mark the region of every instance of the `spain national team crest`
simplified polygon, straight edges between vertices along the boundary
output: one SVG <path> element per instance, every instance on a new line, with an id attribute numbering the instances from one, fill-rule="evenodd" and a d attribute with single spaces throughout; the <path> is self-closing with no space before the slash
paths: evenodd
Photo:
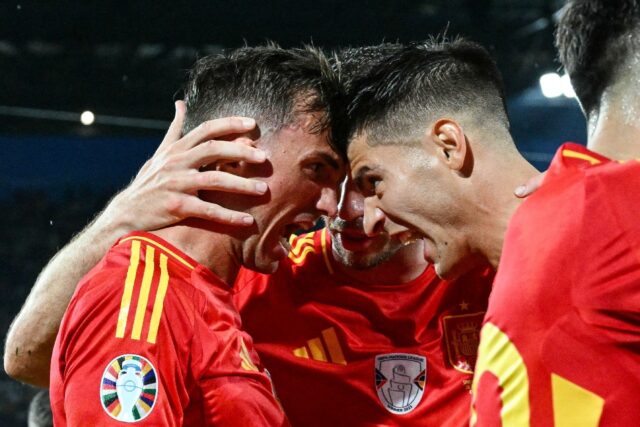
<path id="1" fill-rule="evenodd" d="M 147 417 L 153 409 L 158 394 L 156 371 L 150 362 L 142 356 L 130 354 L 126 354 L 113 359 L 107 366 L 102 376 L 100 394 L 102 405 L 106 412 L 114 419 L 129 423 L 135 423 Z"/>
<path id="2" fill-rule="evenodd" d="M 392 353 L 375 356 L 375 384 L 378 396 L 381 402 L 388 411 L 395 414 L 406 414 L 414 410 L 422 399 L 426 382 L 427 374 L 426 357 L 412 354 L 400 353 Z"/>
<path id="3" fill-rule="evenodd" d="M 460 315 L 445 316 L 442 319 L 448 358 L 449 362 L 453 368 L 461 372 L 472 374 L 476 363 L 479 341 L 480 331 L 485 312 L 479 312 Z"/>

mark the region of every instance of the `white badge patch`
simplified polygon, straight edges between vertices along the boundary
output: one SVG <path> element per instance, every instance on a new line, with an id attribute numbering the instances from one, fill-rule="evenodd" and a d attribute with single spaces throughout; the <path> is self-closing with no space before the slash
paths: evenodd
<path id="1" fill-rule="evenodd" d="M 425 387 L 427 375 L 426 357 L 412 354 L 400 353 L 392 353 L 375 356 L 375 385 L 378 397 L 385 408 L 390 412 L 396 414 L 405 414 L 414 410 L 421 400 Z"/>
<path id="2" fill-rule="evenodd" d="M 115 358 L 106 367 L 101 380 L 100 395 L 102 406 L 109 416 L 119 421 L 134 423 L 146 418 L 152 411 L 158 396 L 158 392 L 156 371 L 152 364 L 144 357 L 132 354 L 126 354 Z"/>

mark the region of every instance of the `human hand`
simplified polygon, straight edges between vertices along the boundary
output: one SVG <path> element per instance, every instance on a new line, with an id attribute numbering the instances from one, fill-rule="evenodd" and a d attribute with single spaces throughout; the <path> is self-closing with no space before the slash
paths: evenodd
<path id="1" fill-rule="evenodd" d="M 233 117 L 217 119 L 205 122 L 184 136 L 180 135 L 186 110 L 185 103 L 179 100 L 176 104 L 176 114 L 162 142 L 152 157 L 143 166 L 131 184 L 114 198 L 105 211 L 107 218 L 129 224 L 128 228 L 138 230 L 152 230 L 167 226 L 189 217 L 196 217 L 228 225 L 247 226 L 253 224 L 253 216 L 242 212 L 237 212 L 199 198 L 198 191 L 203 190 L 223 191 L 241 194 L 260 195 L 267 191 L 267 184 L 261 181 L 244 178 L 225 172 L 214 170 L 201 170 L 202 166 L 221 161 L 260 163 L 267 159 L 264 152 L 249 145 L 251 140 L 247 133 L 255 128 L 255 121 L 249 118 Z"/>
<path id="2" fill-rule="evenodd" d="M 534 193 L 541 185 L 547 172 L 543 172 L 530 179 L 523 185 L 518 186 L 514 191 L 515 195 L 519 198 L 525 198 Z"/>

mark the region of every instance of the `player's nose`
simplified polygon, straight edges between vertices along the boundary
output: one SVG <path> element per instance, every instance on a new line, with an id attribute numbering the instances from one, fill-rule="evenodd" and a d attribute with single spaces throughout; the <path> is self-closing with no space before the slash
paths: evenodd
<path id="1" fill-rule="evenodd" d="M 340 217 L 348 221 L 352 221 L 364 215 L 364 196 L 352 186 L 347 186 L 343 190 L 338 208 L 338 213 Z"/>
<path id="2" fill-rule="evenodd" d="M 386 216 L 382 210 L 375 206 L 375 198 L 366 198 L 364 201 L 364 229 L 365 233 L 369 236 L 374 236 L 384 231 Z"/>
<path id="3" fill-rule="evenodd" d="M 334 188 L 327 187 L 322 189 L 320 197 L 315 207 L 322 213 L 330 217 L 333 217 L 337 215 L 338 207 L 338 190 Z"/>

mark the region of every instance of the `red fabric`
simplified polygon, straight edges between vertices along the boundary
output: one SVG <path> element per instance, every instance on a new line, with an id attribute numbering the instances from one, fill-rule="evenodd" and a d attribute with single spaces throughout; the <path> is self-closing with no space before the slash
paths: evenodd
<path id="1" fill-rule="evenodd" d="M 513 393 L 503 393 L 503 411 L 518 411 L 526 402 L 530 408 L 530 426 L 554 426 L 552 374 L 603 399 L 604 405 L 599 426 L 624 426 L 637 425 L 640 414 L 640 262 L 640 162 L 630 161 L 622 163 L 609 160 L 576 144 L 565 144 L 558 150 L 541 188 L 524 202 L 512 219 L 506 236 L 501 260 L 489 306 L 486 322 L 498 327 L 515 347 L 523 360 L 509 372 L 514 373 L 519 364 L 526 366 L 528 382 L 528 399 L 523 398 L 525 385 L 514 386 Z M 484 387 L 481 376 L 476 401 L 479 425 L 491 425 L 481 416 L 490 410 L 481 404 L 494 400 L 484 394 L 499 394 L 496 388 Z M 497 346 L 481 352 L 480 363 L 493 363 L 505 352 Z M 584 413 L 594 407 L 582 407 L 574 401 L 560 401 L 578 413 Z M 507 375 L 504 381 L 513 381 L 515 377 Z"/>
<path id="2" fill-rule="evenodd" d="M 122 355 L 132 354 L 145 359 L 155 368 L 155 382 L 145 386 L 144 397 L 154 402 L 149 412 L 136 424 L 169 426 L 188 425 L 272 426 L 286 424 L 285 416 L 273 395 L 270 380 L 263 371 L 249 335 L 241 330 L 240 319 L 231 300 L 230 288 L 209 270 L 197 263 L 168 243 L 149 233 L 133 233 L 121 239 L 80 283 L 65 315 L 55 344 L 51 373 L 51 401 L 56 426 L 123 425 L 109 414 L 119 415 L 117 406 L 123 407 L 121 398 L 115 399 L 115 383 L 109 382 L 126 370 L 126 362 L 119 362 L 115 368 L 109 368 L 110 361 Z M 126 298 L 128 278 L 133 285 L 126 323 L 121 337 L 117 337 L 119 313 Z M 149 334 L 153 329 L 153 312 L 159 301 L 164 301 L 154 343 Z M 142 318 L 140 337 L 135 337 L 136 313 L 140 302 Z M 148 302 L 144 304 L 145 275 L 149 285 Z M 166 294 L 162 300 L 161 284 L 163 277 L 167 278 Z M 135 253 L 140 253 L 137 269 L 133 268 Z M 166 276 L 162 274 L 162 257 L 166 260 Z M 136 370 L 129 365 L 126 378 Z M 144 412 L 148 408 L 141 404 L 136 410 Z"/>
<path id="3" fill-rule="evenodd" d="M 452 283 L 440 281 L 431 267 L 410 283 L 387 285 L 356 281 L 340 271 L 331 254 L 330 233 L 326 229 L 298 237 L 292 244 L 292 254 L 273 275 L 265 275 L 242 269 L 234 288 L 235 298 L 246 330 L 252 335 L 256 347 L 266 367 L 270 372 L 280 400 L 293 426 L 322 426 L 462 426 L 468 424 L 471 374 L 456 370 L 449 361 L 444 325 L 446 321 L 453 361 L 459 364 L 474 362 L 479 330 L 490 290 L 492 275 L 489 270 Z M 411 412 L 396 415 L 385 408 L 376 391 L 376 355 L 403 353 L 426 357 L 426 381 L 422 398 Z M 309 341 L 319 344 L 327 360 L 322 362 L 312 355 Z M 336 336 L 343 358 L 329 351 L 331 336 Z M 461 350 L 456 356 L 454 347 L 465 343 L 464 352 L 472 354 L 466 357 Z M 293 352 L 306 350 L 308 357 L 298 357 Z"/>

